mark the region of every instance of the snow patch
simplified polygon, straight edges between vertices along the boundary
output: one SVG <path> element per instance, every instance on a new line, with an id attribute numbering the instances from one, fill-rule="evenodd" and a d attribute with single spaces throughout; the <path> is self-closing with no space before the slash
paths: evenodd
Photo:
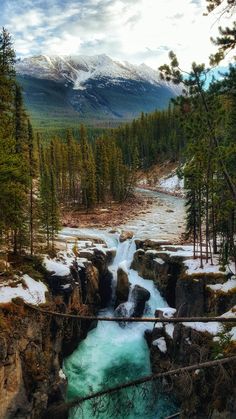
<path id="1" fill-rule="evenodd" d="M 232 274 L 234 271 L 234 265 L 231 261 L 224 272 L 223 270 L 222 272 L 221 266 L 219 263 L 219 257 L 214 255 L 213 258 L 213 264 L 209 261 L 207 264 L 204 260 L 203 263 L 203 268 L 201 268 L 200 263 L 200 259 L 189 259 L 184 261 L 184 263 L 187 269 L 185 274 L 191 275 L 195 273 L 210 273 L 223 274 L 227 275 L 228 274 Z"/>
<path id="2" fill-rule="evenodd" d="M 236 327 L 233 327 L 229 333 L 231 336 L 231 341 L 236 341 Z"/>
<path id="3" fill-rule="evenodd" d="M 150 250 L 152 249 L 148 250 L 147 249 L 146 254 L 150 254 L 154 255 L 158 254 L 158 251 L 154 250 Z"/>
<path id="4" fill-rule="evenodd" d="M 16 286 L 18 287 L 2 286 L 0 288 L 0 303 L 5 303 L 9 302 L 14 298 L 20 297 L 26 302 L 35 305 L 42 304 L 46 302 L 45 294 L 48 290 L 45 284 L 40 281 L 36 281 L 28 275 L 26 274 L 22 276 L 22 278 L 26 286 L 26 289 L 21 283 Z"/>
<path id="5" fill-rule="evenodd" d="M 53 272 L 55 276 L 65 276 L 70 274 L 70 271 L 69 266 L 70 266 L 72 262 L 72 258 L 70 258 L 70 263 L 68 255 L 65 259 L 65 257 L 62 259 L 54 258 L 56 259 L 51 259 L 47 256 L 45 256 L 43 262 L 46 268 L 49 272 Z"/>
<path id="6" fill-rule="evenodd" d="M 165 332 L 169 335 L 171 339 L 173 339 L 174 329 L 174 324 L 170 323 L 169 324 L 165 324 Z"/>
<path id="7" fill-rule="evenodd" d="M 158 347 L 158 348 L 162 353 L 166 353 L 167 351 L 167 347 L 166 342 L 164 337 L 161 337 L 157 339 L 152 342 L 152 345 Z"/>
<path id="8" fill-rule="evenodd" d="M 59 377 L 64 380 L 66 380 L 67 379 L 65 374 L 64 373 L 62 369 L 60 369 L 59 372 Z"/>
<path id="9" fill-rule="evenodd" d="M 228 293 L 230 290 L 235 289 L 236 289 L 236 279 L 231 279 L 233 278 L 229 279 L 229 280 L 222 284 L 207 285 L 207 287 L 216 292 L 219 291 L 224 293 Z"/>
<path id="10" fill-rule="evenodd" d="M 215 335 L 220 332 L 221 324 L 218 322 L 205 323 L 201 322 L 190 322 L 188 323 L 184 323 L 182 324 L 186 327 L 189 327 L 195 330 L 203 333 L 206 332 L 210 334 Z"/>
<path id="11" fill-rule="evenodd" d="M 154 261 L 161 265 L 165 264 L 165 261 L 163 259 L 159 258 L 155 258 Z"/>
<path id="12" fill-rule="evenodd" d="M 176 169 L 169 174 L 160 178 L 156 185 L 156 187 L 164 192 L 170 193 L 175 195 L 184 196 L 184 179 L 180 179 L 176 172 Z"/>
<path id="13" fill-rule="evenodd" d="M 176 312 L 176 309 L 175 308 L 167 307 L 165 308 L 157 308 L 156 311 L 158 311 L 162 312 L 163 316 L 163 317 L 168 318 L 172 318 Z"/>

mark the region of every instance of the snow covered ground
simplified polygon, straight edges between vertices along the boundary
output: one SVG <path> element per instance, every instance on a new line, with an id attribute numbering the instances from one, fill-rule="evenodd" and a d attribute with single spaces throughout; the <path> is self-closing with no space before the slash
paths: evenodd
<path id="1" fill-rule="evenodd" d="M 70 274 L 70 265 L 71 267 L 76 258 L 77 265 L 78 263 L 79 268 L 84 267 L 85 267 L 84 263 L 88 262 L 88 260 L 89 259 L 76 257 L 74 253 L 71 251 L 65 252 L 67 251 L 63 252 L 59 252 L 55 258 L 50 258 L 49 256 L 45 256 L 43 262 L 44 265 L 49 272 L 53 272 L 55 274 L 53 275 L 62 276 L 60 277 L 66 276 Z"/>
<path id="2" fill-rule="evenodd" d="M 184 196 L 184 180 L 179 178 L 175 171 L 171 173 L 171 174 L 160 179 L 156 186 L 161 190 L 164 192 L 172 193 L 179 196 Z"/>
<path id="3" fill-rule="evenodd" d="M 26 302 L 35 305 L 42 304 L 46 302 L 45 294 L 48 290 L 45 284 L 40 281 L 36 281 L 28 275 L 26 274 L 18 279 L 22 281 L 17 286 L 13 287 L 6 285 L 0 285 L 0 303 L 6 303 L 10 302 L 13 298 L 20 297 Z"/>
<path id="4" fill-rule="evenodd" d="M 215 292 L 227 293 L 230 291 L 235 290 L 236 292 L 236 278 L 235 276 L 233 277 L 224 283 L 222 284 L 207 285 L 207 287 Z"/>
<path id="5" fill-rule="evenodd" d="M 222 267 L 219 261 L 219 255 L 213 255 L 212 260 L 212 264 L 210 259 L 207 264 L 203 259 L 203 269 L 201 266 L 200 258 L 193 259 L 193 245 L 166 245 L 168 246 L 163 245 L 158 253 L 167 254 L 170 256 L 176 256 L 185 258 L 183 262 L 186 268 L 185 274 L 189 275 L 210 273 L 221 274 L 235 274 L 235 266 L 234 262 L 229 262 L 224 271 L 222 271 Z M 229 282 L 228 285 L 229 289 L 235 287 L 234 282 Z"/>
<path id="6" fill-rule="evenodd" d="M 214 336 L 215 336 L 214 341 L 220 340 L 219 339 L 217 335 L 222 332 L 223 328 L 223 324 L 219 322 L 215 321 L 217 322 L 202 323 L 204 322 L 197 322 L 183 323 L 184 326 L 189 327 L 197 331 L 202 332 L 206 332 Z M 229 317 L 236 318 L 236 305 L 229 310 L 229 311 L 225 313 L 218 317 Z M 236 327 L 232 327 L 230 331 L 226 332 L 231 336 L 231 341 L 235 341 L 236 339 Z"/>

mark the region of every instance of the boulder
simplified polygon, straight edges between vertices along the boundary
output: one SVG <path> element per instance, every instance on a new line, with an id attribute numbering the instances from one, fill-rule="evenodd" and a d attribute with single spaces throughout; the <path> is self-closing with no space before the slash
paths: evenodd
<path id="1" fill-rule="evenodd" d="M 182 279 L 183 278 L 178 279 L 176 287 L 176 307 L 179 316 L 186 317 L 191 317 L 203 316 L 205 312 L 205 284 L 202 278 L 187 277 Z"/>
<path id="2" fill-rule="evenodd" d="M 126 302 L 121 304 L 115 309 L 114 314 L 115 317 L 127 317 L 125 318 L 131 317 L 133 316 L 134 308 L 134 303 L 130 302 Z M 128 322 L 122 321 L 120 321 L 119 324 L 121 327 L 125 327 L 127 323 Z"/>
<path id="3" fill-rule="evenodd" d="M 122 267 L 119 267 L 117 273 L 117 278 L 116 297 L 116 306 L 118 306 L 122 303 L 126 302 L 128 300 L 129 290 L 129 284 L 128 275 Z"/>
<path id="4" fill-rule="evenodd" d="M 120 242 L 123 242 L 129 239 L 132 239 L 134 234 L 133 232 L 129 231 L 122 231 L 122 232 L 119 238 Z"/>
<path id="5" fill-rule="evenodd" d="M 175 306 L 175 295 L 176 283 L 179 276 L 183 268 L 182 260 L 183 258 L 176 256 L 171 257 L 163 251 L 159 251 L 151 249 L 145 250 L 140 248 L 135 252 L 131 268 L 138 271 L 141 277 L 154 280 L 155 283 L 162 296 L 166 299 L 167 303 L 171 306 Z"/>
<path id="6" fill-rule="evenodd" d="M 101 300 L 101 308 L 106 308 L 109 303 L 111 299 L 112 295 L 112 274 L 108 269 L 108 257 L 106 253 L 101 250 L 97 249 L 94 249 L 94 253 L 92 259 L 92 264 L 97 268 L 99 275 L 99 293 Z"/>
<path id="7" fill-rule="evenodd" d="M 134 304 L 134 309 L 132 315 L 134 317 L 141 317 L 143 314 L 145 308 L 145 304 L 150 298 L 150 292 L 144 288 L 138 285 L 135 285 L 132 291 L 131 296 L 131 300 Z"/>

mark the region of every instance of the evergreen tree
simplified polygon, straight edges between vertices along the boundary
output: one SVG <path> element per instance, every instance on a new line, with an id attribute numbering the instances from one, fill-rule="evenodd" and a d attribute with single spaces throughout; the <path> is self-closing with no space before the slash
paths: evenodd
<path id="1" fill-rule="evenodd" d="M 47 246 L 49 249 L 50 243 L 53 250 L 54 246 L 55 237 L 59 230 L 60 226 L 60 220 L 58 203 L 56 185 L 55 166 L 54 144 L 51 140 L 50 149 L 50 158 L 49 162 L 46 161 L 43 150 L 41 150 L 41 154 L 42 168 L 40 180 L 40 201 L 41 213 L 40 211 L 41 224 L 46 235 L 47 242 Z"/>
<path id="2" fill-rule="evenodd" d="M 38 174 L 37 160 L 36 156 L 33 129 L 31 124 L 29 120 L 28 121 L 28 156 L 29 178 L 29 223 L 30 245 L 30 254 L 32 255 L 34 251 L 34 236 L 37 220 L 36 221 L 37 215 L 36 217 L 37 211 L 37 204 L 36 200 L 34 196 L 34 181 Z"/>
<path id="3" fill-rule="evenodd" d="M 1 160 L 0 174 L 1 186 L 0 191 L 1 213 L 1 223 L 3 235 L 8 238 L 12 238 L 13 247 L 15 253 L 21 251 L 23 245 L 26 245 L 27 231 L 27 213 L 26 209 L 27 197 L 28 179 L 26 149 L 27 140 L 25 136 L 26 117 L 22 101 L 21 91 L 15 80 L 15 72 L 14 67 L 15 59 L 15 55 L 9 33 L 3 28 L 0 38 L 0 138 Z"/>
<path id="4" fill-rule="evenodd" d="M 91 146 L 88 142 L 87 135 L 85 127 L 82 124 L 80 130 L 81 154 L 81 184 L 82 198 L 82 202 L 87 209 L 94 206 L 96 202 L 96 173 L 95 162 Z"/>

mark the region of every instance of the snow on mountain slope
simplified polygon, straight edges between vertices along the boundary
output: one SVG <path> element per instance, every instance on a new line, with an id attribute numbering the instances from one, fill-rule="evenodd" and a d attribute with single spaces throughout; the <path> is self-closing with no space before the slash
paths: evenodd
<path id="1" fill-rule="evenodd" d="M 82 90 L 86 88 L 86 81 L 103 78 L 112 79 L 114 84 L 122 83 L 122 79 L 147 82 L 153 85 L 166 86 L 176 94 L 181 90 L 177 87 L 160 80 L 159 72 L 143 64 L 137 66 L 127 62 L 123 62 L 114 61 L 106 54 L 91 56 L 50 56 L 43 55 L 21 59 L 16 63 L 16 72 L 20 75 L 26 75 L 37 78 L 63 82 L 63 81 L 72 83 L 74 90 Z"/>

